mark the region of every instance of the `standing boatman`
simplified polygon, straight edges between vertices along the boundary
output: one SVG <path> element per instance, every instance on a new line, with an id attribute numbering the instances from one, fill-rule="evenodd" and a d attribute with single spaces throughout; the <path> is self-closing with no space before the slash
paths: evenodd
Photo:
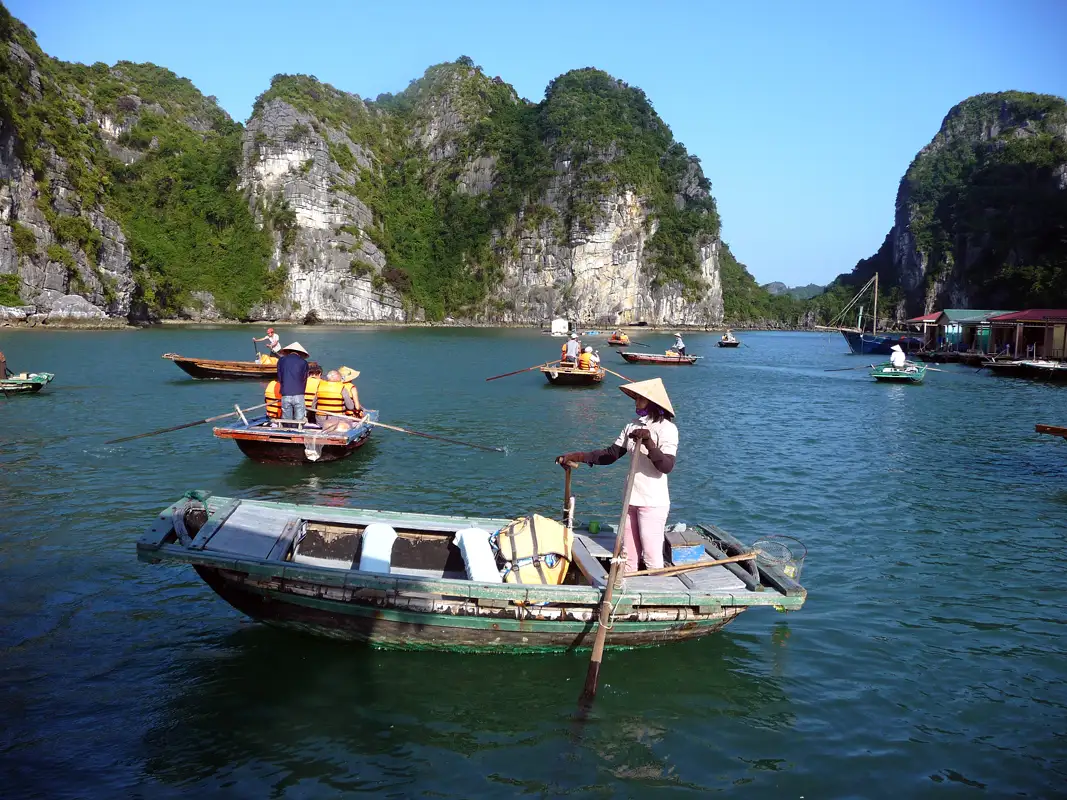
<path id="1" fill-rule="evenodd" d="M 281 354 L 277 366 L 277 373 L 281 396 L 281 419 L 295 421 L 302 425 L 306 420 L 305 390 L 310 367 L 307 362 L 308 353 L 299 342 L 294 342 L 280 350 Z"/>
<path id="2" fill-rule="evenodd" d="M 675 339 L 673 349 L 681 356 L 686 356 L 686 348 L 684 342 L 680 333 L 674 333 Z"/>
<path id="3" fill-rule="evenodd" d="M 272 327 L 268 327 L 266 331 L 266 336 L 258 338 L 253 336 L 253 342 L 261 342 L 265 341 L 268 343 L 268 347 L 273 355 L 278 356 L 280 353 L 280 339 Z"/>

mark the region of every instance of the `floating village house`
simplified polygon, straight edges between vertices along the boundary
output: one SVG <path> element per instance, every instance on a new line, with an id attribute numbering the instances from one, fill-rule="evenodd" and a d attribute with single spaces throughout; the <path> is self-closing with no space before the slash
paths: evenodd
<path id="1" fill-rule="evenodd" d="M 992 352 L 1012 354 L 1015 358 L 1028 358 L 1054 360 L 1067 360 L 1067 309 L 1030 309 L 1021 311 L 1004 313 L 990 317 Z"/>
<path id="2" fill-rule="evenodd" d="M 995 352 L 992 346 L 992 317 L 1013 313 L 1006 310 L 947 309 L 907 320 L 907 324 L 921 330 L 924 350 L 934 351 L 991 353 Z"/>

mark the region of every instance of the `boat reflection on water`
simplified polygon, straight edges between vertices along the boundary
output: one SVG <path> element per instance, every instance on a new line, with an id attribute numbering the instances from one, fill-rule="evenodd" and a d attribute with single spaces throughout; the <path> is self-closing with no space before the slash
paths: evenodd
<path id="1" fill-rule="evenodd" d="M 725 729 L 756 726 L 787 730 L 795 724 L 788 695 L 759 652 L 766 634 L 722 636 L 660 648 L 608 654 L 602 675 L 603 685 L 591 715 L 580 725 L 573 724 L 587 657 L 476 656 L 442 653 L 384 652 L 278 631 L 260 625 L 246 625 L 222 639 L 190 641 L 184 656 L 168 670 L 164 701 L 154 716 L 158 723 L 146 736 L 145 772 L 162 783 L 202 790 L 237 784 L 249 796 L 273 796 L 298 784 L 311 793 L 375 789 L 413 794 L 442 789 L 421 781 L 450 774 L 447 795 L 472 797 L 522 787 L 527 791 L 553 794 L 586 786 L 638 779 L 656 785 L 685 785 L 708 770 L 696 754 L 720 743 Z M 685 767 L 698 757 L 693 774 Z M 707 732 L 694 740 L 694 730 Z"/>

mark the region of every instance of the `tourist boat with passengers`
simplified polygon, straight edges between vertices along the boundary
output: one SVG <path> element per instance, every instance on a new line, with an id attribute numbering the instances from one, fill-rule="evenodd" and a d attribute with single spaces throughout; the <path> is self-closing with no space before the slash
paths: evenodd
<path id="1" fill-rule="evenodd" d="M 6 396 L 13 394 L 32 394 L 40 392 L 55 377 L 53 373 L 42 372 L 36 373 L 29 373 L 14 374 L 0 380 L 0 395 Z"/>
<path id="2" fill-rule="evenodd" d="M 367 409 L 362 417 L 353 417 L 346 430 L 328 431 L 317 425 L 305 425 L 301 427 L 263 416 L 247 419 L 242 414 L 242 423 L 216 427 L 212 431 L 217 438 L 233 440 L 246 456 L 260 463 L 313 463 L 335 461 L 349 457 L 369 439 L 374 424 L 378 419 L 378 411 Z"/>
<path id="3" fill-rule="evenodd" d="M 607 339 L 609 346 L 620 347 L 628 347 L 631 343 L 628 335 L 624 334 L 617 335 L 613 334 Z"/>
<path id="4" fill-rule="evenodd" d="M 136 546 L 139 561 L 190 564 L 205 582 L 234 608 L 254 619 L 280 627 L 387 648 L 476 652 L 562 652 L 591 647 L 597 631 L 599 605 L 606 586 L 615 538 L 614 530 L 571 527 L 539 515 L 511 519 L 395 512 L 259 501 L 190 493 L 160 512 Z M 698 638 L 716 632 L 750 607 L 799 610 L 807 592 L 798 582 L 804 556 L 788 548 L 788 559 L 771 537 L 749 548 L 714 525 L 681 525 L 669 529 L 666 542 L 681 563 L 650 574 L 630 573 L 614 594 L 607 647 L 630 648 Z"/>
<path id="5" fill-rule="evenodd" d="M 717 346 L 723 348 L 736 348 L 740 346 L 741 342 L 736 339 L 728 340 L 720 338 L 717 342 Z"/>
<path id="6" fill-rule="evenodd" d="M 919 384 L 923 382 L 927 371 L 927 366 L 923 363 L 907 363 L 901 368 L 895 367 L 889 362 L 874 365 L 869 375 L 877 381 L 884 382 Z"/>
<path id="7" fill-rule="evenodd" d="M 628 363 L 645 364 L 676 365 L 693 365 L 702 357 L 693 355 L 682 355 L 673 351 L 662 354 L 645 353 L 630 351 L 620 351 L 619 353 Z"/>
<path id="8" fill-rule="evenodd" d="M 606 373 L 603 367 L 592 370 L 581 369 L 572 365 L 559 362 L 554 363 L 540 367 L 540 371 L 544 374 L 550 384 L 558 386 L 591 386 L 600 384 L 604 378 Z"/>
<path id="9" fill-rule="evenodd" d="M 180 368 L 195 379 L 236 379 L 271 380 L 277 376 L 277 359 L 261 354 L 259 359 L 255 361 L 217 360 L 187 357 L 174 353 L 166 353 L 161 357 L 172 361 Z M 317 366 L 316 362 L 309 361 L 309 366 Z"/>

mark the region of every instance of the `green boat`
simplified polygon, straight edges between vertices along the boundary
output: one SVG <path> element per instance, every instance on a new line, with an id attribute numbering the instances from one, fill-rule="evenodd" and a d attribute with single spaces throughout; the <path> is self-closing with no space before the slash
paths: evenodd
<path id="1" fill-rule="evenodd" d="M 189 564 L 211 588 L 236 609 L 254 619 L 280 627 L 387 648 L 473 652 L 562 652 L 591 647 L 597 630 L 598 608 L 608 575 L 615 533 L 575 529 L 570 540 L 570 567 L 561 585 L 503 583 L 491 561 L 491 580 L 468 580 L 468 551 L 457 545 L 457 533 L 500 531 L 510 520 L 364 510 L 235 499 L 191 492 L 161 512 L 136 546 L 140 561 Z M 748 608 L 757 606 L 789 611 L 799 609 L 806 599 L 797 564 L 763 563 L 758 559 L 701 567 L 699 561 L 669 575 L 628 576 L 614 598 L 608 647 L 629 648 L 697 638 L 716 632 Z M 668 542 L 687 557 L 712 562 L 748 553 L 748 548 L 717 527 L 674 525 L 668 532 Z"/>
<path id="2" fill-rule="evenodd" d="M 0 380 L 0 395 L 4 396 L 12 394 L 30 394 L 40 392 L 55 376 L 51 373 L 42 372 L 40 373 L 26 373 L 16 374 Z"/>
<path id="3" fill-rule="evenodd" d="M 869 375 L 877 381 L 920 384 L 924 379 L 927 369 L 926 363 L 919 363 L 907 362 L 904 368 L 896 368 L 889 361 L 881 364 L 875 365 Z"/>

